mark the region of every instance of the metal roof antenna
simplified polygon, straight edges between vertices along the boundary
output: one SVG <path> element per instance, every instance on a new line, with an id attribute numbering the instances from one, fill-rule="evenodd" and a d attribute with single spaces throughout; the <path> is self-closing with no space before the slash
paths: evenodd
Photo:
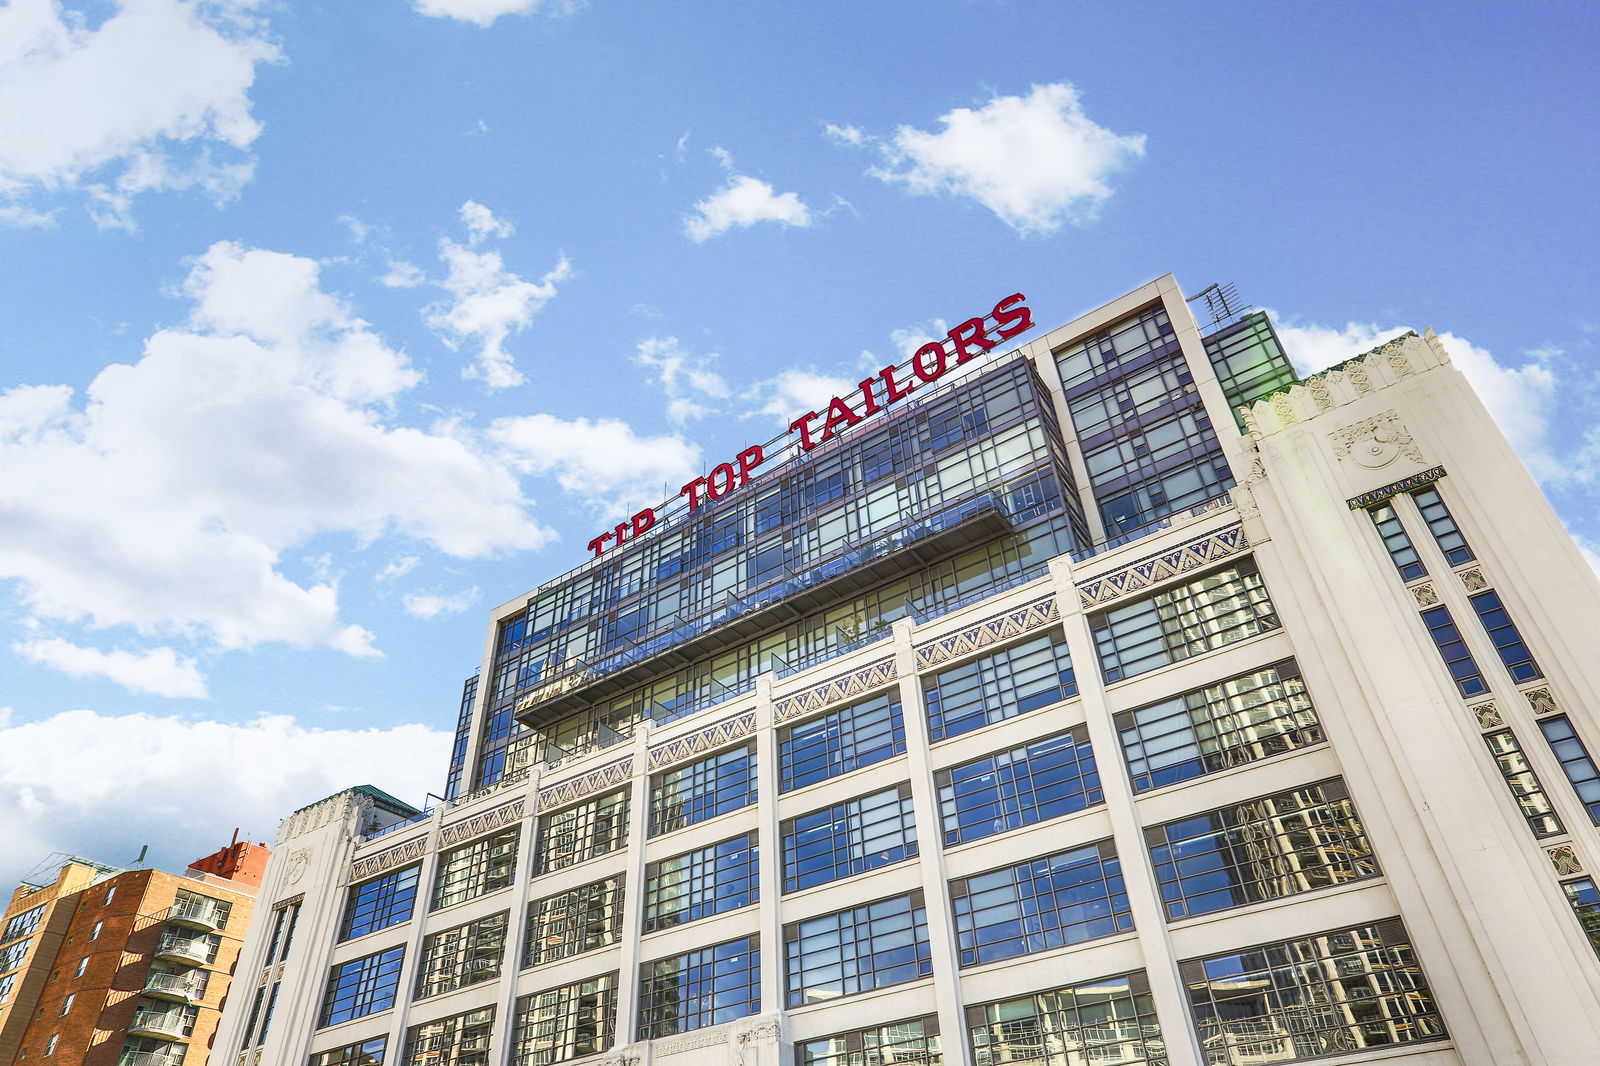
<path id="1" fill-rule="evenodd" d="M 1212 329 L 1227 324 L 1238 318 L 1251 309 L 1250 305 L 1244 304 L 1238 293 L 1236 286 L 1232 283 L 1214 283 L 1192 296 L 1187 297 L 1186 302 L 1191 303 L 1204 298 L 1207 312 L 1211 315 L 1211 321 L 1203 328 Z"/>

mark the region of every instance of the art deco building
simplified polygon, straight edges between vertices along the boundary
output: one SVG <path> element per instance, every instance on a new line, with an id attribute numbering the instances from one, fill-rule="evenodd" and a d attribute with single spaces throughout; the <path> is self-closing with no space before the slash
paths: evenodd
<path id="1" fill-rule="evenodd" d="M 181 876 L 150 869 L 119 869 L 71 856 L 49 867 L 53 882 L 22 885 L 14 892 L 0 928 L 0 1063 L 57 1063 L 84 1066 L 204 1066 L 268 856 L 266 846 L 235 841 L 218 852 L 193 862 Z"/>
<path id="2" fill-rule="evenodd" d="M 824 441 L 775 440 L 747 485 L 711 472 L 710 502 L 674 501 L 585 564 L 494 610 L 479 674 L 466 684 L 445 803 L 420 812 L 365 786 L 325 799 L 284 821 L 239 971 L 258 992 L 235 997 L 216 1042 L 227 1066 L 537 1066 L 585 1059 L 620 1066 L 1078 1066 L 1401 1062 L 1409 1066 L 1591 1066 L 1600 1059 L 1600 770 L 1600 585 L 1439 341 L 1413 333 L 1300 381 L 1265 318 L 1212 288 L 1203 327 L 1169 276 L 1013 349 L 961 334 L 898 375 L 915 390 L 895 401 L 887 374 Z"/>

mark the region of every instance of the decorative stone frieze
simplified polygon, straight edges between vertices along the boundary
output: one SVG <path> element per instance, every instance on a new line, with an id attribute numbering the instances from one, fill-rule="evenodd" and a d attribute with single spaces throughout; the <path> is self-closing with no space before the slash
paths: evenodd
<path id="1" fill-rule="evenodd" d="M 350 877 L 352 881 L 364 880 L 423 857 L 428 851 L 427 835 L 421 835 L 396 846 L 357 860 L 351 866 Z"/>
<path id="2" fill-rule="evenodd" d="M 632 756 L 597 769 L 588 773 L 541 790 L 539 794 L 538 811 L 542 813 L 574 802 L 590 794 L 627 782 L 632 774 Z"/>
<path id="3" fill-rule="evenodd" d="M 1446 473 L 1444 466 L 1436 466 L 1350 499 L 1346 502 L 1351 510 L 1359 510 L 1373 507 L 1386 501 L 1399 494 L 1409 492 L 1436 481 L 1444 477 Z"/>
<path id="4" fill-rule="evenodd" d="M 525 798 L 519 797 L 511 802 L 446 826 L 441 830 L 439 843 L 441 847 L 451 846 L 459 842 L 499 828 L 521 818 L 525 809 Z"/>
<path id="5" fill-rule="evenodd" d="M 774 701 L 774 716 L 776 721 L 781 722 L 822 709 L 833 704 L 858 696 L 896 680 L 898 676 L 895 660 L 891 657 L 870 664 L 857 670 L 831 678 L 811 688 Z"/>
<path id="6" fill-rule="evenodd" d="M 1341 459 L 1349 459 L 1365 469 L 1379 469 L 1402 457 L 1417 463 L 1424 463 L 1424 458 L 1395 410 L 1389 410 L 1334 431 L 1329 435 L 1333 442 L 1335 455 Z"/>
<path id="7" fill-rule="evenodd" d="M 925 669 L 999 642 L 1010 639 L 1060 620 L 1060 614 L 1054 594 L 1033 601 L 1013 610 L 984 619 L 972 626 L 945 637 L 915 646 L 917 669 Z"/>
<path id="8" fill-rule="evenodd" d="M 756 726 L 756 713 L 747 712 L 650 749 L 649 756 L 649 768 L 653 770 L 706 752 L 754 733 Z"/>
<path id="9" fill-rule="evenodd" d="M 1188 572 L 1203 568 L 1241 552 L 1250 546 L 1242 526 L 1233 526 L 1208 535 L 1161 554 L 1138 561 L 1104 576 L 1076 585 L 1081 605 L 1085 609 L 1100 607 L 1126 595 Z"/>

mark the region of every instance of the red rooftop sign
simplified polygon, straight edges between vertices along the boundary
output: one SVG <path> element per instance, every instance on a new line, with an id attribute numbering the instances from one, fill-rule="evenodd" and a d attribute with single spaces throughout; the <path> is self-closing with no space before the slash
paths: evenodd
<path id="1" fill-rule="evenodd" d="M 789 431 L 799 436 L 799 448 L 805 453 L 908 396 L 921 385 L 934 383 L 952 367 L 960 365 L 1033 327 L 1033 322 L 1023 294 L 1017 292 L 1000 300 L 989 314 L 995 320 L 991 331 L 982 316 L 965 320 L 948 331 L 949 351 L 944 341 L 929 341 L 914 352 L 909 365 L 910 373 L 899 378 L 900 369 L 893 365 L 883 368 L 877 376 L 865 380 L 844 397 L 833 397 L 824 410 L 807 412 L 790 422 Z M 740 452 L 733 460 L 716 465 L 707 475 L 693 479 L 680 490 L 691 512 L 706 502 L 721 499 L 750 480 L 753 470 L 766 460 L 762 445 L 753 445 Z M 656 524 L 656 510 L 647 508 L 587 544 L 597 558 L 610 546 L 618 546 L 641 536 Z"/>

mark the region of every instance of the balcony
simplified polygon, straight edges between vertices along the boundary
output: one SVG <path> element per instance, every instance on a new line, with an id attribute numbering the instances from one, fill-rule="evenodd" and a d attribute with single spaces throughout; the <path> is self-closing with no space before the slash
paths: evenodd
<path id="1" fill-rule="evenodd" d="M 184 965 L 195 966 L 205 965 L 210 961 L 212 953 L 212 945 L 206 940 L 199 938 L 188 938 L 167 933 L 161 939 L 154 954 L 156 958 Z"/>
<path id="2" fill-rule="evenodd" d="M 188 1004 L 199 1000 L 203 994 L 203 986 L 189 974 L 179 974 L 159 972 L 152 972 L 147 977 L 142 991 L 144 995 L 154 998 L 182 1002 Z"/>
<path id="3" fill-rule="evenodd" d="M 627 651 L 593 663 L 570 661 L 560 674 L 519 698 L 514 717 L 534 729 L 706 657 L 751 641 L 782 626 L 886 582 L 919 571 L 963 550 L 995 539 L 1011 531 L 1010 520 L 989 496 L 981 496 L 928 518 L 915 519 L 806 572 L 749 592 L 743 599 L 730 598 L 712 612 L 690 620 L 662 624 Z"/>
<path id="4" fill-rule="evenodd" d="M 167 915 L 167 921 L 172 924 L 202 930 L 208 932 L 217 932 L 224 928 L 227 922 L 230 909 L 229 905 L 213 900 L 200 900 L 180 898 L 174 902 Z"/>
<path id="5" fill-rule="evenodd" d="M 186 1039 L 191 1023 L 183 1011 L 154 1011 L 140 1009 L 136 1010 L 127 1031 L 129 1036 L 141 1037 L 149 1037 L 162 1040 L 180 1041 Z"/>
<path id="6" fill-rule="evenodd" d="M 180 1045 L 169 1045 L 170 1050 L 156 1051 L 139 1050 L 135 1051 L 124 1050 L 117 1059 L 116 1066 L 181 1066 L 186 1048 Z"/>

